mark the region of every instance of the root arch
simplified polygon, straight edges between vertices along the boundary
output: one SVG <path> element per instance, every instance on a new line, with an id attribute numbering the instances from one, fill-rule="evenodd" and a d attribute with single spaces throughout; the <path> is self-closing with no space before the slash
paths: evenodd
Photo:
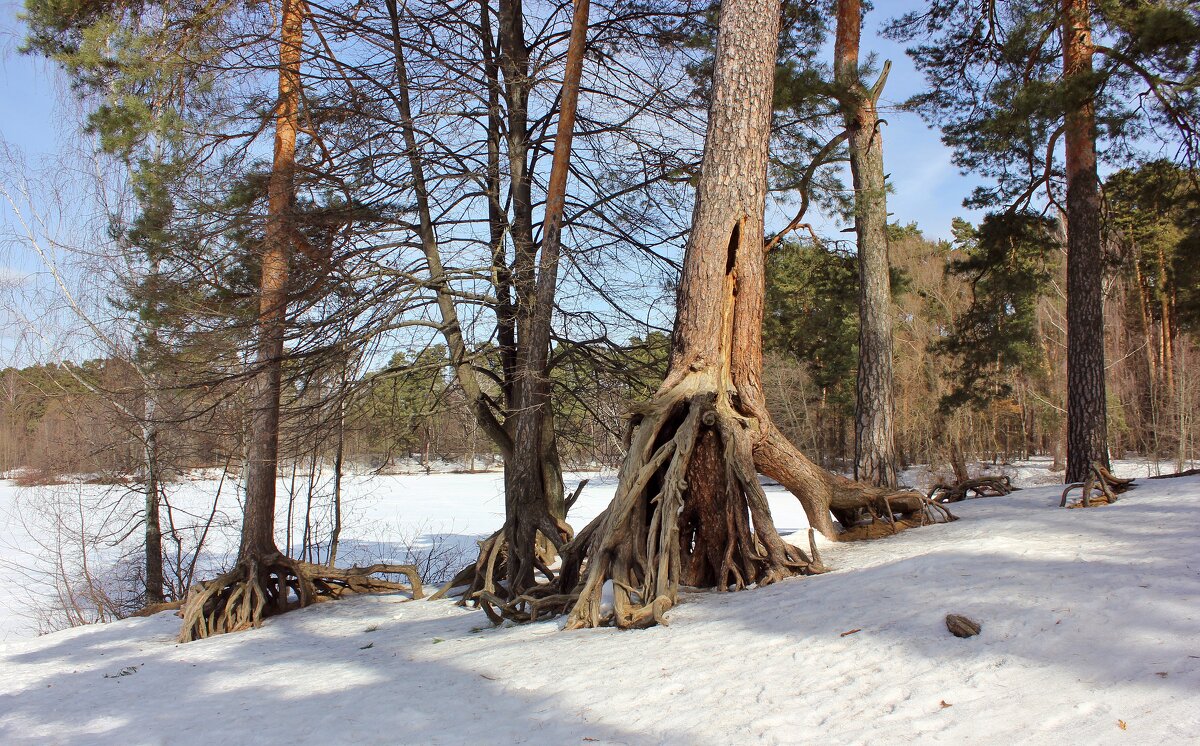
<path id="1" fill-rule="evenodd" d="M 586 575 L 570 595 L 575 596 L 567 622 L 568 629 L 613 624 L 620 627 L 643 627 L 664 621 L 663 614 L 677 603 L 680 584 L 696 584 L 728 591 L 772 583 L 795 574 L 823 572 L 819 559 L 783 541 L 775 527 L 752 461 L 753 422 L 736 411 L 727 392 L 717 391 L 718 376 L 693 371 L 646 406 L 619 475 L 617 494 L 603 515 L 563 550 L 562 580 L 582 577 L 586 560 Z M 612 591 L 611 609 L 605 602 L 606 587 Z"/>
<path id="2" fill-rule="evenodd" d="M 1078 508 L 1083 507 L 1092 507 L 1116 503 L 1119 494 L 1133 488 L 1134 479 L 1118 478 L 1099 462 L 1093 462 L 1088 471 L 1084 481 L 1071 483 L 1064 488 L 1061 496 L 1060 507 Z M 1068 504 L 1069 493 L 1076 489 L 1081 489 L 1080 502 Z"/>

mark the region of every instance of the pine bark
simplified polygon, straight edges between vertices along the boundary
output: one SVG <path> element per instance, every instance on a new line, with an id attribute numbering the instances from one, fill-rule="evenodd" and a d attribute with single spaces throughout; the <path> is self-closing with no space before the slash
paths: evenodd
<path id="1" fill-rule="evenodd" d="M 769 132 L 780 0 L 726 0 L 722 3 L 706 143 L 677 301 L 677 311 L 668 374 L 651 401 L 644 405 L 620 474 L 617 492 L 607 511 L 579 534 L 593 537 L 587 545 L 587 573 L 567 622 L 568 629 L 608 623 L 602 602 L 603 587 L 611 580 L 614 595 L 611 619 L 620 627 L 655 625 L 675 603 L 680 582 L 727 589 L 772 582 L 809 568 L 809 558 L 780 539 L 754 472 L 752 450 L 759 428 L 771 426 L 761 398 L 761 330 L 764 282 L 763 217 Z M 560 580 L 564 591 L 573 588 L 577 556 L 567 545 Z"/>
<path id="2" fill-rule="evenodd" d="M 783 541 L 776 529 L 755 468 L 779 479 L 800 499 L 813 527 L 836 536 L 829 511 L 858 509 L 877 496 L 885 503 L 884 491 L 839 479 L 811 464 L 772 424 L 762 389 L 762 325 L 764 298 L 763 220 L 780 0 L 724 0 L 721 9 L 706 142 L 677 301 L 677 315 L 667 376 L 651 400 L 637 410 L 630 446 L 620 471 L 616 493 L 608 509 L 563 549 L 557 599 L 572 598 L 567 628 L 598 626 L 609 622 L 631 628 L 658 623 L 676 601 L 680 582 L 726 590 L 768 584 L 794 574 L 821 572 L 820 560 Z M 586 550 L 586 578 L 576 585 L 581 550 Z M 611 581 L 612 612 L 606 612 L 602 598 Z"/>
<path id="3" fill-rule="evenodd" d="M 268 210 L 261 262 L 260 293 L 254 379 L 250 405 L 251 415 L 246 476 L 246 496 L 239 558 L 243 560 L 278 555 L 274 534 L 282 365 L 287 321 L 288 281 L 290 264 L 295 248 L 295 227 L 292 213 L 295 200 L 295 154 L 300 94 L 300 67 L 305 9 L 303 0 L 282 0 L 280 54 L 272 169 L 268 184 Z"/>
<path id="4" fill-rule="evenodd" d="M 1064 78 L 1069 87 L 1066 117 L 1067 237 L 1067 395 L 1068 425 L 1066 482 L 1085 480 L 1093 461 L 1108 467 L 1102 290 L 1101 204 L 1096 162 L 1096 128 L 1094 102 L 1088 88 L 1093 71 L 1092 59 L 1094 51 L 1090 26 L 1090 0 L 1063 0 L 1063 48 Z"/>
<path id="5" fill-rule="evenodd" d="M 887 230 L 886 183 L 883 160 L 882 134 L 876 105 L 886 72 L 870 91 L 861 82 L 858 69 L 862 11 L 860 0 L 838 0 L 835 51 L 835 80 L 841 93 L 855 197 L 855 223 L 860 285 L 859 359 L 856 387 L 854 479 L 880 486 L 895 486 L 898 480 L 894 433 L 893 348 L 893 322 Z"/>

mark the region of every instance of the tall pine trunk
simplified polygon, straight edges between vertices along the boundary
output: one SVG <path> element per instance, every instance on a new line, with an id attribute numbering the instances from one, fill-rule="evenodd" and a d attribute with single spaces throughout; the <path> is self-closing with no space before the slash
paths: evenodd
<path id="1" fill-rule="evenodd" d="M 260 292 L 254 379 L 250 405 L 251 417 L 246 475 L 246 497 L 239 559 L 268 557 L 278 554 L 274 533 L 282 367 L 286 329 L 289 267 L 294 250 L 295 153 L 300 95 L 300 66 L 304 16 L 304 0 L 282 0 L 278 97 L 275 113 L 274 153 L 268 188 L 268 210 L 261 262 Z"/>
<path id="2" fill-rule="evenodd" d="M 653 398 L 642 409 L 620 474 L 617 493 L 605 513 L 581 532 L 575 543 L 587 542 L 587 571 L 567 627 L 599 626 L 610 621 L 624 628 L 658 623 L 676 601 L 680 583 L 723 588 L 769 583 L 811 567 L 809 558 L 780 539 L 755 474 L 752 451 L 757 423 L 752 410 L 761 372 L 761 328 L 764 282 L 763 217 L 769 132 L 780 0 L 727 0 L 722 3 L 706 143 L 677 302 L 677 312 L 668 375 Z M 571 544 L 565 548 L 560 586 L 571 589 L 581 560 Z M 611 579 L 614 597 L 611 618 L 602 604 L 603 589 Z"/>
<path id="3" fill-rule="evenodd" d="M 880 486 L 895 486 L 898 477 L 894 438 L 893 343 L 889 253 L 888 249 L 886 191 L 881 130 L 876 105 L 887 71 L 869 91 L 859 78 L 859 54 L 862 12 L 860 0 L 838 0 L 835 51 L 835 79 L 841 95 L 855 196 L 855 223 L 860 284 L 859 313 L 859 355 L 856 390 L 854 478 Z"/>
<path id="4" fill-rule="evenodd" d="M 676 602 L 680 584 L 729 590 L 768 584 L 793 574 L 821 571 L 819 560 L 780 539 L 755 467 L 782 481 L 802 502 L 813 526 L 835 535 L 829 513 L 831 507 L 859 508 L 878 497 L 882 506 L 884 491 L 838 479 L 812 464 L 784 438 L 771 421 L 762 388 L 762 324 L 765 288 L 763 226 L 769 137 L 780 5 L 779 0 L 725 0 L 721 8 L 707 136 L 677 301 L 677 312 L 668 374 L 656 393 L 634 416 L 635 429 L 619 474 L 617 492 L 608 508 L 563 549 L 559 591 L 578 596 L 570 605 L 569 628 L 607 624 L 633 628 L 657 623 Z M 611 613 L 603 601 L 605 587 L 612 587 Z"/>
<path id="5" fill-rule="evenodd" d="M 1063 0 L 1063 48 L 1064 78 L 1068 85 L 1066 121 L 1067 233 L 1067 404 L 1068 421 L 1066 482 L 1083 481 L 1093 461 L 1108 466 L 1102 289 L 1101 204 L 1096 162 L 1096 131 L 1092 58 L 1094 51 L 1091 34 L 1089 0 Z"/>

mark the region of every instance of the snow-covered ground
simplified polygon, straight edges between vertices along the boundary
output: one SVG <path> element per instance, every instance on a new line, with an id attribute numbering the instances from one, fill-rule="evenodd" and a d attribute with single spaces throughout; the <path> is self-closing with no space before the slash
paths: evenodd
<path id="1" fill-rule="evenodd" d="M 365 597 L 325 604 L 269 620 L 262 629 L 181 645 L 174 642 L 179 620 L 171 614 L 86 627 L 0 645 L 0 742 L 99 743 L 511 743 L 960 743 L 1192 743 L 1200 730 L 1200 477 L 1140 482 L 1115 505 L 1089 510 L 1060 510 L 1058 485 L 953 505 L 961 520 L 869 543 L 820 545 L 830 573 L 736 594 L 692 594 L 669 614 L 670 626 L 641 631 L 560 631 L 558 621 L 493 629 L 482 614 L 443 602 L 407 601 L 395 596 Z M 497 474 L 373 478 L 355 487 L 363 495 L 355 526 L 419 516 L 455 535 L 483 535 L 498 525 L 502 502 Z M 576 522 L 603 508 L 614 487 L 608 478 L 593 480 L 576 509 Z M 782 529 L 805 527 L 796 501 L 776 489 L 771 501 Z M 962 613 L 983 623 L 980 636 L 963 640 L 949 635 L 942 621 L 946 613 Z M 1024 465 L 1028 481 L 1038 481 L 1038 465 Z"/>
<path id="2" fill-rule="evenodd" d="M 490 472 L 470 474 L 446 473 L 350 476 L 343 485 L 345 512 L 338 564 L 368 564 L 376 560 L 406 562 L 410 551 L 434 548 L 444 556 L 462 555 L 464 565 L 477 541 L 502 526 L 504 510 L 502 473 Z M 99 533 L 98 518 L 113 515 L 116 502 L 124 501 L 123 511 L 133 514 L 141 497 L 120 486 L 69 484 L 20 489 L 10 481 L 0 481 L 0 644 L 37 634 L 36 608 L 50 591 L 41 572 L 53 553 L 47 545 L 56 526 L 66 523 L 69 530 L 76 518 L 88 524 L 89 533 Z M 207 538 L 198 578 L 213 574 L 231 563 L 238 543 L 239 513 L 236 491 L 228 481 L 221 489 L 214 525 Z M 573 491 L 581 479 L 589 480 L 569 516 L 574 526 L 584 526 L 611 500 L 616 484 L 613 473 L 566 474 L 566 488 Z M 218 475 L 201 474 L 168 488 L 169 502 L 181 515 L 204 518 L 210 513 L 219 484 Z M 798 502 L 779 487 L 768 488 L 776 523 L 784 533 L 805 529 L 808 523 Z M 281 479 L 278 502 L 279 542 L 285 544 L 288 483 Z M 303 520 L 302 508 L 293 509 L 293 545 L 297 544 Z M 56 506 L 53 513 L 47 514 L 47 506 Z"/>

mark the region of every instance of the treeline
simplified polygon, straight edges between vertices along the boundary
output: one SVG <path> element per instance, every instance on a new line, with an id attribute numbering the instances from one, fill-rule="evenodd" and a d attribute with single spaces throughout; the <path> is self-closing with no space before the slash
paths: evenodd
<path id="1" fill-rule="evenodd" d="M 963 468 L 964 459 L 1005 460 L 1047 455 L 1062 469 L 1066 434 L 1065 246 L 1062 225 L 1040 215 L 1024 213 L 988 217 L 979 227 L 957 220 L 952 241 L 928 241 L 915 226 L 891 226 L 889 237 L 894 280 L 897 452 L 903 463 Z M 1200 381 L 1195 372 L 1200 311 L 1200 190 L 1189 172 L 1162 160 L 1117 172 L 1106 180 L 1105 265 L 1096 269 L 1104 276 L 1109 434 L 1114 457 L 1145 456 L 1176 470 L 1200 456 Z M 817 455 L 824 466 L 846 470 L 853 457 L 858 277 L 855 257 L 833 243 L 787 245 L 770 259 L 764 343 L 778 356 L 765 370 L 779 424 L 807 452 Z"/>
<path id="2" fill-rule="evenodd" d="M 1064 259 L 1061 225 L 1035 214 L 988 218 L 980 227 L 958 221 L 953 241 L 930 241 L 913 225 L 890 225 L 895 346 L 896 447 L 901 463 L 961 468 L 966 458 L 1005 461 L 1041 455 L 1053 457 L 1059 469 L 1064 457 L 1065 398 Z M 1200 192 L 1184 170 L 1159 160 L 1108 178 L 1105 284 L 1110 435 L 1115 456 L 1145 456 L 1178 468 L 1200 456 L 1200 377 L 1195 372 L 1200 305 Z M 498 464 L 499 452 L 480 429 L 450 369 L 445 345 L 393 354 L 387 364 L 352 381 L 308 378 L 285 391 L 283 438 L 285 460 L 320 458 L 331 463 L 337 451 L 354 469 L 489 468 Z M 848 246 L 810 241 L 785 241 L 769 259 L 764 343 L 772 356 L 764 374 L 774 415 L 789 437 L 823 466 L 847 472 L 852 468 L 858 324 L 858 261 Z M 133 369 L 119 359 L 2 370 L 0 469 L 27 468 L 30 481 L 82 473 L 111 478 L 136 474 L 142 457 L 138 433 L 122 412 L 142 410 Z M 622 424 L 630 404 L 649 395 L 664 369 L 669 340 L 661 333 L 611 349 L 557 348 L 552 370 L 556 426 L 563 439 L 564 461 L 573 468 L 614 467 L 624 454 Z M 212 394 L 210 408 L 187 396 L 190 408 L 208 409 L 202 428 L 192 427 L 181 409 L 162 438 L 174 469 L 240 465 L 245 434 L 236 394 Z"/>
<path id="3" fill-rule="evenodd" d="M 451 373 L 445 346 L 435 345 L 418 351 L 394 353 L 385 365 L 352 381 L 333 376 L 296 378 L 284 391 L 281 428 L 281 459 L 288 465 L 311 471 L 314 457 L 326 468 L 339 459 L 346 471 L 387 473 L 413 470 L 468 471 L 493 469 L 501 465 L 497 448 L 481 431 Z M 144 471 L 144 443 L 138 413 L 145 412 L 145 399 L 135 367 L 116 358 L 3 369 L 0 377 L 0 469 L 28 485 L 81 477 L 101 482 L 130 480 Z M 629 402 L 646 396 L 663 373 L 668 339 L 655 333 L 646 340 L 635 339 L 615 350 L 563 353 L 551 374 L 557 391 L 555 421 L 563 440 L 563 458 L 570 467 L 583 469 L 611 467 L 623 456 L 624 424 Z M 205 387 L 202 393 L 189 389 L 155 392 L 158 456 L 163 478 L 172 479 L 191 469 L 240 469 L 245 456 L 245 402 L 236 380 Z"/>

